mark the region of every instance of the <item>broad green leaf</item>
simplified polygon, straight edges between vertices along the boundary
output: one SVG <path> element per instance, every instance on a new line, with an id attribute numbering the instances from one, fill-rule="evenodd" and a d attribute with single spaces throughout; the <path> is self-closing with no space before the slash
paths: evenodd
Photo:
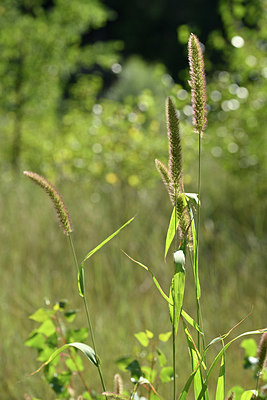
<path id="1" fill-rule="evenodd" d="M 167 331 L 169 332 L 159 334 L 159 340 L 163 342 L 167 342 L 171 336 L 172 334 L 172 332 L 171 331 Z"/>
<path id="2" fill-rule="evenodd" d="M 49 336 L 56 332 L 56 328 L 52 321 L 49 319 L 47 320 L 45 320 L 42 324 L 37 330 L 40 333 L 44 334 L 45 336 Z"/>
<path id="3" fill-rule="evenodd" d="M 127 370 L 127 366 L 133 361 L 133 358 L 131 357 L 123 357 L 121 358 L 117 360 L 116 359 L 116 364 L 122 371 L 126 371 Z"/>
<path id="4" fill-rule="evenodd" d="M 75 355 L 74 354 L 73 358 L 68 358 L 65 362 L 65 363 L 70 370 L 73 371 L 83 371 L 84 369 L 84 368 L 81 356 Z"/>
<path id="5" fill-rule="evenodd" d="M 250 400 L 252 397 L 254 393 L 254 391 L 252 390 L 248 390 L 244 392 L 241 397 L 241 400 Z"/>
<path id="6" fill-rule="evenodd" d="M 240 386 L 235 386 L 233 387 L 228 391 L 227 396 L 231 396 L 230 395 L 233 391 L 234 395 L 234 399 L 237 400 L 241 400 L 241 397 L 244 391 L 244 389 Z"/>
<path id="7" fill-rule="evenodd" d="M 73 322 L 77 314 L 77 310 L 68 310 L 70 311 L 66 311 L 64 314 L 65 317 L 68 322 Z"/>
<path id="8" fill-rule="evenodd" d="M 160 293 L 165 300 L 169 303 L 170 303 L 170 299 L 169 298 L 164 292 L 161 287 L 159 283 L 150 269 L 146 266 L 140 262 L 139 262 L 131 257 L 125 252 L 122 250 L 123 253 L 131 260 L 135 263 L 143 268 L 150 273 L 155 284 Z"/>
<path id="9" fill-rule="evenodd" d="M 223 352 L 222 355 L 221 363 L 220 367 L 219 374 L 216 391 L 216 400 L 224 400 L 225 398 L 225 352 Z"/>
<path id="10" fill-rule="evenodd" d="M 39 372 L 43 367 L 47 365 L 52 361 L 66 349 L 69 347 L 73 347 L 78 349 L 96 366 L 98 366 L 99 362 L 100 361 L 97 361 L 95 353 L 93 349 L 89 346 L 83 343 L 73 342 L 75 343 L 69 343 L 64 345 L 55 351 L 53 353 L 46 362 L 41 365 L 38 369 L 31 374 L 29 375 L 33 375 Z"/>
<path id="11" fill-rule="evenodd" d="M 37 348 L 38 349 L 43 349 L 45 344 L 45 339 L 42 333 L 37 333 L 37 331 L 33 331 L 35 332 L 32 332 L 28 339 L 25 341 L 25 345 L 29 347 Z"/>
<path id="12" fill-rule="evenodd" d="M 150 331 L 146 329 L 146 331 L 145 331 L 148 338 L 151 339 L 153 338 L 154 334 Z"/>
<path id="13" fill-rule="evenodd" d="M 171 381 L 171 379 L 172 381 L 174 376 L 173 372 L 173 368 L 171 367 L 164 367 L 160 372 L 160 378 L 163 383 L 166 383 Z"/>
<path id="14" fill-rule="evenodd" d="M 144 332 L 139 332 L 134 335 L 139 342 L 142 346 L 147 347 L 149 343 L 149 340 L 146 333 Z"/>
<path id="15" fill-rule="evenodd" d="M 134 220 L 135 217 L 133 217 L 129 220 L 122 226 L 116 231 L 107 238 L 96 247 L 87 254 L 82 263 L 82 264 L 91 257 L 107 243 L 112 239 L 123 229 Z"/>
<path id="16" fill-rule="evenodd" d="M 85 290 L 84 283 L 84 271 L 83 262 L 80 266 L 78 274 L 78 287 L 79 293 L 81 297 L 84 297 Z"/>
<path id="17" fill-rule="evenodd" d="M 163 367 L 166 363 L 167 362 L 166 358 L 164 354 L 161 350 L 162 349 L 156 348 L 156 350 L 158 357 L 159 362 L 161 367 Z"/>
<path id="18" fill-rule="evenodd" d="M 56 313 L 52 310 L 48 310 L 43 308 L 41 308 L 39 309 L 31 315 L 30 314 L 29 318 L 37 322 L 43 322 L 49 319 L 50 319 L 51 316 L 55 314 Z"/>
<path id="19" fill-rule="evenodd" d="M 88 329 L 86 328 L 81 328 L 79 329 L 69 329 L 67 333 L 67 342 L 83 342 L 87 339 L 88 335 Z"/>
<path id="20" fill-rule="evenodd" d="M 139 381 L 139 380 L 142 375 L 142 373 L 140 365 L 138 361 L 137 360 L 133 360 L 126 368 L 126 370 L 130 371 L 131 375 L 131 376 L 135 381 Z"/>
<path id="21" fill-rule="evenodd" d="M 170 301 L 169 305 L 170 317 L 175 329 L 175 333 L 177 333 L 179 321 L 182 309 L 184 293 L 185 281 L 185 271 L 184 266 L 185 262 L 185 258 L 184 254 L 182 250 L 179 250 L 174 253 L 174 257 L 175 273 L 172 279 L 170 290 Z"/>
<path id="22" fill-rule="evenodd" d="M 245 350 L 245 357 L 255 357 L 257 353 L 257 345 L 255 340 L 251 338 L 250 339 L 246 339 L 242 341 L 240 346 Z"/>
<path id="23" fill-rule="evenodd" d="M 189 314 L 188 315 L 184 309 L 182 309 L 181 314 L 182 317 L 193 327 L 202 335 L 204 335 L 204 334 L 197 323 L 195 321 Z"/>

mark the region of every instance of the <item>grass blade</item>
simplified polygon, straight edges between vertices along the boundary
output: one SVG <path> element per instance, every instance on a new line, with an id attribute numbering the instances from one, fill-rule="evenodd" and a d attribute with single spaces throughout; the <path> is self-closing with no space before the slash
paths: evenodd
<path id="1" fill-rule="evenodd" d="M 195 321 L 189 314 L 187 314 L 185 310 L 182 310 L 181 312 L 181 316 L 193 327 L 202 335 L 204 335 L 204 334 L 197 323 Z"/>
<path id="2" fill-rule="evenodd" d="M 165 251 L 164 256 L 165 260 L 170 247 L 175 235 L 175 226 L 177 230 L 179 220 L 178 222 L 176 218 L 176 223 L 175 220 L 175 207 L 174 207 L 172 212 L 169 224 L 165 242 Z"/>
<path id="3" fill-rule="evenodd" d="M 223 352 L 222 355 L 221 363 L 220 367 L 219 374 L 216 391 L 216 400 L 224 400 L 225 398 L 225 352 Z"/>
<path id="4" fill-rule="evenodd" d="M 174 322 L 175 333 L 177 333 L 179 322 L 183 304 L 184 291 L 185 285 L 185 270 L 184 268 L 185 258 L 184 254 L 182 250 L 178 250 L 178 251 L 174 253 L 174 258 L 175 272 L 173 277 L 170 289 L 170 300 L 169 307 L 170 315 L 172 323 Z M 174 319 L 173 317 L 174 314 Z"/>
<path id="5" fill-rule="evenodd" d="M 84 297 L 85 288 L 84 281 L 84 268 L 82 263 L 79 269 L 78 276 L 78 287 L 79 293 L 81 297 Z"/>
<path id="6" fill-rule="evenodd" d="M 112 239 L 123 229 L 134 220 L 135 217 L 133 217 L 129 220 L 122 226 L 112 234 L 103 241 L 96 247 L 87 254 L 82 263 L 83 263 L 91 257 L 107 243 Z"/>
<path id="7" fill-rule="evenodd" d="M 70 347 L 74 347 L 78 349 L 83 352 L 88 359 L 96 366 L 100 365 L 99 364 L 96 357 L 94 350 L 89 346 L 83 343 L 75 342 L 67 344 L 66 344 L 54 351 L 47 361 L 40 366 L 37 370 L 29 375 L 33 375 L 39 372 L 43 367 L 47 365 L 52 361 L 67 348 Z"/>
<path id="8" fill-rule="evenodd" d="M 158 281 L 155 277 L 151 270 L 146 266 L 140 262 L 136 260 L 131 257 L 125 252 L 122 250 L 123 253 L 132 261 L 143 268 L 150 273 L 155 284 L 160 293 L 165 300 L 170 304 L 171 304 L 171 300 L 170 299 L 165 293 L 161 287 Z"/>

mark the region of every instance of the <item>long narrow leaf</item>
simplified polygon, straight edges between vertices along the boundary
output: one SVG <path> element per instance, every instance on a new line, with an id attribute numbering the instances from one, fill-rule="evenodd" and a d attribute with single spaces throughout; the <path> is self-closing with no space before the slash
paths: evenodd
<path id="1" fill-rule="evenodd" d="M 177 230 L 178 225 L 177 216 L 176 217 L 176 224 L 175 221 L 175 207 L 174 207 L 172 212 L 169 224 L 165 242 L 165 251 L 164 256 L 165 260 L 170 247 L 175 235 L 175 226 Z"/>
<path id="2" fill-rule="evenodd" d="M 87 254 L 82 263 L 83 263 L 95 254 L 101 248 L 108 242 L 112 239 L 124 228 L 129 224 L 132 222 L 135 217 L 133 217 L 129 220 L 122 226 L 116 231 L 108 237 L 103 241 L 96 247 Z"/>
<path id="3" fill-rule="evenodd" d="M 175 329 L 175 333 L 177 333 L 179 322 L 183 304 L 184 291 L 185 285 L 185 271 L 184 266 L 185 262 L 185 258 L 184 254 L 182 250 L 178 250 L 178 251 L 174 253 L 174 258 L 175 272 L 172 281 L 170 289 L 170 301 L 169 305 L 170 317 Z"/>
<path id="4" fill-rule="evenodd" d="M 223 352 L 222 355 L 221 363 L 220 367 L 219 374 L 216 391 L 216 400 L 224 400 L 225 398 L 225 352 Z"/>
<path id="5" fill-rule="evenodd" d="M 204 335 L 204 334 L 197 323 L 196 324 L 195 320 L 184 310 L 181 311 L 181 316 L 193 327 L 202 335 Z"/>
<path id="6" fill-rule="evenodd" d="M 78 287 L 79 293 L 81 297 L 84 297 L 85 290 L 84 281 L 84 268 L 82 263 L 79 269 L 78 276 Z"/>
<path id="7" fill-rule="evenodd" d="M 256 334 L 261 334 L 265 332 L 267 332 L 267 328 L 263 328 L 265 329 L 253 330 L 255 331 L 249 331 L 239 335 L 228 343 L 225 346 L 223 350 L 221 350 L 215 358 L 212 365 L 209 370 L 206 380 L 204 384 L 206 386 L 209 377 L 218 361 L 222 355 L 223 352 L 227 350 L 227 349 L 233 342 L 242 337 L 245 336 Z M 190 375 L 180 395 L 178 400 L 185 400 L 187 397 L 188 392 L 192 383 L 194 376 L 200 366 L 202 361 L 203 361 L 210 346 L 214 343 L 215 343 L 213 339 L 210 343 L 206 348 L 203 353 L 200 361 L 197 367 Z M 197 400 L 200 400 L 206 390 L 206 389 L 201 392 Z M 221 339 L 223 338 L 222 336 Z"/>
<path id="8" fill-rule="evenodd" d="M 155 277 L 151 270 L 145 265 L 129 256 L 127 253 L 122 250 L 123 253 L 132 261 L 143 268 L 148 272 L 149 272 L 152 277 L 153 280 L 157 288 L 164 299 L 170 304 L 171 304 L 170 298 L 165 294 L 158 281 Z"/>
<path id="9" fill-rule="evenodd" d="M 52 361 L 61 353 L 67 348 L 70 347 L 74 347 L 78 349 L 83 352 L 88 359 L 96 366 L 98 366 L 98 362 L 94 351 L 91 347 L 83 343 L 75 342 L 67 344 L 66 344 L 61 347 L 54 352 L 52 354 L 46 362 L 41 365 L 38 369 L 31 374 L 32 375 L 33 375 L 39 372 L 43 367 L 47 365 Z"/>

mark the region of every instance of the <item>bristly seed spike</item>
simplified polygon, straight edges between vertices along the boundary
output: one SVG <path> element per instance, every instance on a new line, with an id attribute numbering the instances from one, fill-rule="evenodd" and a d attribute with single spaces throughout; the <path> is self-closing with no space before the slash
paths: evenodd
<path id="1" fill-rule="evenodd" d="M 191 91 L 193 114 L 193 119 L 194 131 L 201 135 L 204 131 L 207 123 L 206 88 L 206 83 L 205 76 L 204 63 L 202 51 L 200 43 L 198 39 L 195 35 L 191 33 L 188 44 L 188 56 L 190 69 L 189 73 L 190 75 L 190 79 L 189 83 L 191 87 Z"/>
<path id="2" fill-rule="evenodd" d="M 44 178 L 36 173 L 29 171 L 24 171 L 24 175 L 28 176 L 31 180 L 40 186 L 49 196 L 53 204 L 57 214 L 60 224 L 63 229 L 64 233 L 68 235 L 72 232 L 72 228 L 70 219 L 68 211 L 64 203 L 62 198 L 53 185 Z"/>
<path id="3" fill-rule="evenodd" d="M 166 108 L 167 126 L 169 142 L 169 171 L 172 181 L 174 185 L 174 189 L 178 191 L 180 181 L 182 172 L 182 154 L 180 134 L 179 127 L 179 122 L 176 110 L 174 105 L 170 97 L 168 97 L 166 103 Z"/>

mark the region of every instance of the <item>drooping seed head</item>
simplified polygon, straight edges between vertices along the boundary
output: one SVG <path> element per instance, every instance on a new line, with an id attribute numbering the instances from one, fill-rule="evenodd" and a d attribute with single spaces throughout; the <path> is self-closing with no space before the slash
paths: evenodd
<path id="1" fill-rule="evenodd" d="M 195 132 L 199 134 L 203 133 L 207 123 L 207 119 L 206 114 L 207 114 L 206 101 L 206 84 L 204 67 L 204 63 L 202 51 L 198 38 L 193 34 L 191 34 L 189 39 L 188 46 L 188 54 L 190 70 L 190 79 L 189 83 L 191 87 L 191 91 L 193 114 L 193 123 Z"/>
<path id="2" fill-rule="evenodd" d="M 160 160 L 156 159 L 155 162 L 156 167 L 161 176 L 162 179 L 168 191 L 170 198 L 171 201 L 174 206 L 175 203 L 175 194 L 173 186 L 172 179 L 169 172 L 167 168 Z"/>
<path id="3" fill-rule="evenodd" d="M 259 374 L 266 365 L 267 367 L 267 332 L 266 332 L 264 333 L 263 333 L 259 344 L 258 351 L 258 372 Z"/>
<path id="4" fill-rule="evenodd" d="M 64 233 L 68 235 L 72 232 L 72 228 L 70 219 L 68 211 L 64 203 L 62 198 L 52 184 L 48 182 L 45 178 L 36 173 L 29 171 L 24 171 L 24 175 L 28 176 L 31 180 L 37 184 L 43 189 L 44 189 L 49 196 L 53 204 L 57 214 L 60 225 L 63 229 Z"/>

